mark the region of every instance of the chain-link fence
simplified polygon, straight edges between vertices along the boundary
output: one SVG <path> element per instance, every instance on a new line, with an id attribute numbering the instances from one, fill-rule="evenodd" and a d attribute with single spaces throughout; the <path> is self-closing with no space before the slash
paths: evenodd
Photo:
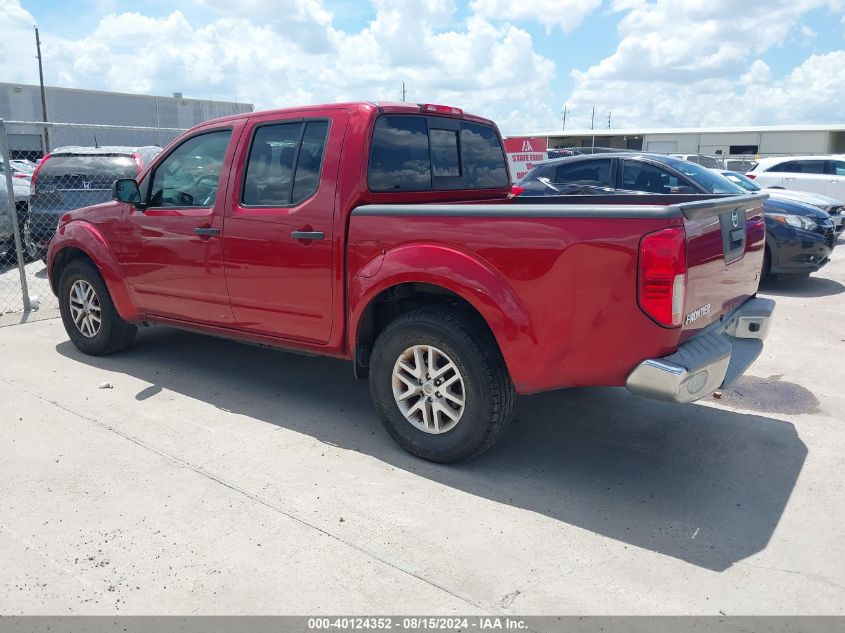
<path id="1" fill-rule="evenodd" d="M 66 212 L 111 200 L 113 182 L 119 178 L 134 177 L 183 129 L 81 124 L 71 124 L 0 120 L 0 263 L 0 324 L 27 316 L 36 310 L 42 316 L 57 316 L 58 302 L 50 287 L 45 262 L 48 245 L 56 230 L 59 219 Z M 32 154 L 11 144 L 8 140 L 34 131 L 50 141 L 49 152 L 38 162 L 27 160 Z"/>

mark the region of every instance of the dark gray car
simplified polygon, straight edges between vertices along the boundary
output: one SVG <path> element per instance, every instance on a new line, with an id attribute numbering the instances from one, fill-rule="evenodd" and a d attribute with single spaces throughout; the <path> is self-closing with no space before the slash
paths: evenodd
<path id="1" fill-rule="evenodd" d="M 55 150 L 46 156 L 32 176 L 29 205 L 30 241 L 25 246 L 31 257 L 42 257 L 46 252 L 47 246 L 55 231 L 59 219 L 66 211 L 111 201 L 113 181 L 122 178 L 135 178 L 144 167 L 161 151 L 160 147 L 153 146 L 139 147 L 113 146 L 96 147 L 66 147 Z"/>

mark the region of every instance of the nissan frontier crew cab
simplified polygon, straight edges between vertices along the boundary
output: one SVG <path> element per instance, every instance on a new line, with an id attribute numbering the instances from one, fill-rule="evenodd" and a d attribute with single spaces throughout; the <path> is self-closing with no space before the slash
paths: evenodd
<path id="1" fill-rule="evenodd" d="M 756 296 L 765 246 L 761 196 L 568 196 L 521 199 L 513 196 L 500 135 L 494 123 L 452 107 L 432 105 L 349 103 L 242 114 L 203 123 L 180 136 L 134 178 L 115 181 L 112 201 L 65 213 L 49 246 L 48 270 L 69 338 L 83 352 L 96 355 L 116 352 L 132 344 L 139 324 L 159 323 L 263 345 L 349 359 L 358 378 L 368 378 L 372 399 L 387 431 L 405 450 L 430 461 L 453 462 L 477 455 L 497 442 L 512 419 L 516 395 L 575 386 L 625 386 L 637 396 L 691 403 L 736 379 L 760 353 L 774 303 Z"/>

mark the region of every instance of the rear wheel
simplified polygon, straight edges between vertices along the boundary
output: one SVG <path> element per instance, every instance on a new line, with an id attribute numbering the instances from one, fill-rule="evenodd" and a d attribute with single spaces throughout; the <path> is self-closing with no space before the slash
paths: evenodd
<path id="1" fill-rule="evenodd" d="M 461 311 L 439 307 L 429 307 L 404 314 L 389 324 L 377 339 L 370 361 L 370 389 L 372 399 L 388 432 L 407 451 L 421 458 L 440 463 L 457 462 L 477 455 L 493 446 L 506 431 L 513 416 L 515 391 L 495 341 L 481 320 Z"/>
<path id="2" fill-rule="evenodd" d="M 62 273 L 59 285 L 60 310 L 64 326 L 73 344 L 82 352 L 93 355 L 102 355 L 117 352 L 127 347 L 133 342 L 137 332 L 136 326 L 124 321 L 117 312 L 100 274 L 90 262 L 81 259 L 72 261 Z"/>

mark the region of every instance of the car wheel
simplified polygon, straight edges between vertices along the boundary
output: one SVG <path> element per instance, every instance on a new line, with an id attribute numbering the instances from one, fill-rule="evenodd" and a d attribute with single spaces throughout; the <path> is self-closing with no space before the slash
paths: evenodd
<path id="1" fill-rule="evenodd" d="M 103 280 L 96 268 L 87 260 L 73 260 L 62 272 L 59 287 L 59 296 L 60 310 L 64 326 L 73 344 L 82 352 L 93 355 L 102 355 L 117 352 L 127 347 L 133 342 L 137 332 L 137 327 L 123 320 L 116 310 Z"/>
<path id="2" fill-rule="evenodd" d="M 482 321 L 471 314 L 441 307 L 429 307 L 405 313 L 389 324 L 377 338 L 370 361 L 370 390 L 372 399 L 386 429 L 396 442 L 413 455 L 433 462 L 450 463 L 473 457 L 492 447 L 506 431 L 513 417 L 515 391 L 495 340 Z"/>
<path id="3" fill-rule="evenodd" d="M 43 253 L 43 249 L 38 244 L 32 233 L 32 224 L 31 220 L 28 216 L 24 216 L 19 220 L 19 224 L 21 237 L 21 243 L 25 257 L 25 261 L 30 262 L 40 259 Z"/>

